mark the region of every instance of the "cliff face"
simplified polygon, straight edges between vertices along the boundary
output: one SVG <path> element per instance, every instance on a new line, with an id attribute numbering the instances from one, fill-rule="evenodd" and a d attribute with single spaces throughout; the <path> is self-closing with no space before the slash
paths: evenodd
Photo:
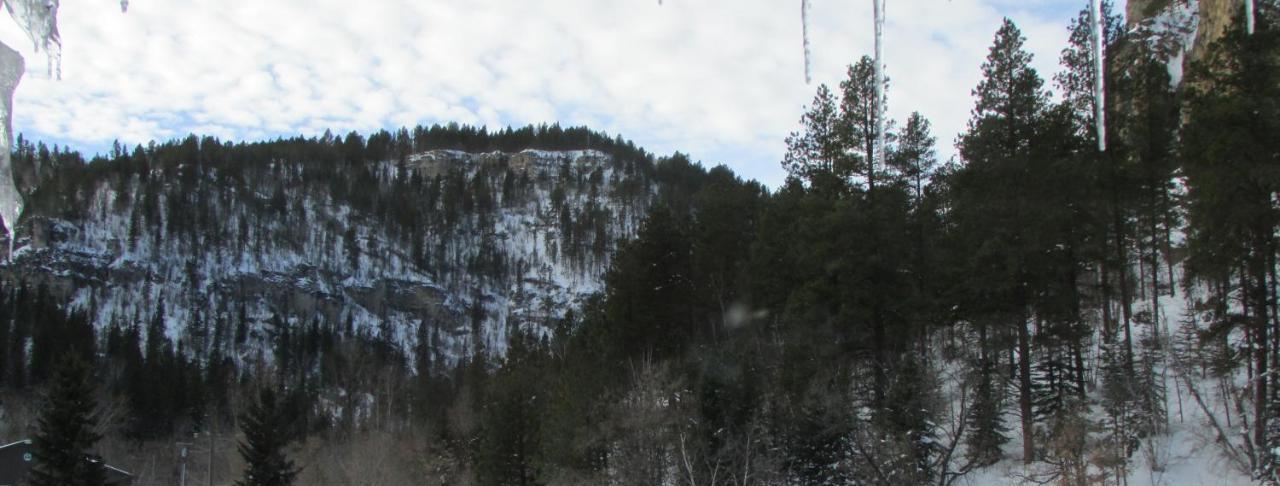
<path id="1" fill-rule="evenodd" d="M 433 364 L 448 365 L 479 349 L 502 354 L 510 329 L 549 333 L 548 326 L 598 290 L 617 240 L 633 236 L 658 190 L 649 159 L 595 150 L 424 150 L 359 162 L 341 161 L 340 147 L 322 143 L 302 144 L 310 153 L 280 141 L 261 148 L 197 143 L 90 165 L 67 166 L 55 172 L 35 194 L 12 264 L 0 266 L 4 288 L 44 286 L 73 309 L 86 312 L 98 328 L 164 318 L 167 335 L 195 357 L 225 347 L 244 359 L 271 348 L 284 329 L 313 327 L 336 329 L 347 335 L 389 342 L 403 350 L 431 348 Z"/>
<path id="2" fill-rule="evenodd" d="M 1143 20 L 1152 17 L 1171 4 L 1171 0 L 1129 0 L 1126 5 L 1126 18 L 1131 26 L 1138 24 Z"/>
<path id="3" fill-rule="evenodd" d="M 1210 45 L 1224 34 L 1243 6 L 1242 0 L 1128 0 L 1125 8 L 1127 23 L 1130 28 L 1154 25 L 1165 25 L 1174 29 L 1191 30 L 1194 41 L 1190 45 L 1188 60 L 1199 59 L 1207 50 Z M 1190 12 L 1192 16 L 1179 15 L 1179 12 Z"/>
<path id="4" fill-rule="evenodd" d="M 1235 20 L 1237 13 L 1242 7 L 1242 0 L 1200 0 L 1198 10 L 1200 19 L 1198 33 L 1192 53 L 1192 58 L 1197 59 L 1205 52 L 1210 44 L 1220 38 L 1226 31 L 1228 26 Z"/>

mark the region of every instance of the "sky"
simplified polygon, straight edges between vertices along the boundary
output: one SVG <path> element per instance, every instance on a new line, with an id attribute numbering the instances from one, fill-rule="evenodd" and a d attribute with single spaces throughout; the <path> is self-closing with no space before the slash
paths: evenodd
<path id="1" fill-rule="evenodd" d="M 14 131 L 32 139 L 70 147 L 90 155 L 106 151 L 116 139 L 129 146 L 199 134 L 237 141 L 375 130 L 453 122 L 499 127 L 558 122 L 566 126 L 584 125 L 626 138 L 660 156 L 680 150 L 709 167 L 722 164 L 774 188 L 786 177 L 780 166 L 787 134 L 793 131 L 819 83 L 837 86 L 848 65 L 874 50 L 871 0 L 810 0 L 812 84 L 805 83 L 799 0 L 548 0 L 455 0 L 346 2 L 334 0 L 133 0 L 124 14 L 116 0 L 62 0 L 59 15 L 63 52 L 61 81 L 47 75 L 45 58 L 11 21 L 0 21 L 0 41 L 24 54 L 28 70 L 14 97 Z M 900 120 L 917 110 L 933 123 L 942 159 L 954 155 L 954 138 L 966 125 L 984 57 L 1003 16 L 1013 19 L 1023 31 L 1036 68 L 1047 81 L 1058 68 L 1058 54 L 1066 43 L 1068 23 L 1086 0 L 887 0 L 884 38 L 890 117 Z"/>

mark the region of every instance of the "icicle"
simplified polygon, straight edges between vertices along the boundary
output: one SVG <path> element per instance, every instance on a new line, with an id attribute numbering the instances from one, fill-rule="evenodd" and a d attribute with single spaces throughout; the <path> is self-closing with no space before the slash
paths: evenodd
<path id="1" fill-rule="evenodd" d="M 1104 47 L 1105 31 L 1105 20 L 1101 11 L 1101 0 L 1091 0 L 1090 13 L 1090 21 L 1092 28 L 1092 46 L 1094 61 L 1094 90 L 1096 127 L 1099 152 L 1106 151 L 1105 87 L 1105 51 Z"/>
<path id="2" fill-rule="evenodd" d="M 57 24 L 58 0 L 5 0 L 4 4 L 12 17 L 27 35 L 33 43 L 35 51 L 45 50 L 49 62 L 48 69 L 50 76 L 60 79 L 61 45 Z"/>
<path id="3" fill-rule="evenodd" d="M 0 118 L 0 214 L 5 228 L 9 233 L 9 251 L 8 259 L 12 259 L 13 244 L 16 237 L 16 223 L 23 209 L 23 200 L 17 188 L 12 167 L 11 153 L 12 135 L 12 115 L 13 96 L 24 70 L 24 61 L 19 53 L 0 43 Z"/>
<path id="4" fill-rule="evenodd" d="M 805 80 L 806 84 L 811 83 L 811 57 L 809 36 L 808 29 L 808 16 L 809 0 L 801 0 L 802 39 L 803 43 L 804 66 Z"/>
<path id="5" fill-rule="evenodd" d="M 875 164 L 883 165 L 885 157 L 885 118 L 884 65 L 882 54 L 884 11 L 884 0 L 872 0 L 874 5 L 875 65 L 875 74 L 876 146 L 872 170 L 874 171 Z"/>
<path id="6" fill-rule="evenodd" d="M 1247 33 L 1250 35 L 1254 34 L 1255 26 L 1254 0 L 1244 0 L 1245 7 L 1246 27 Z"/>

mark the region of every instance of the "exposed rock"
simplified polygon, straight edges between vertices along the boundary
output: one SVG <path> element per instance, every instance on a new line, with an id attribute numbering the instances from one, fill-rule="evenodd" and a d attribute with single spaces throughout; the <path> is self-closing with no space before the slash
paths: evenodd
<path id="1" fill-rule="evenodd" d="M 1195 4 L 1196 19 L 1194 19 L 1196 32 L 1190 55 L 1184 62 L 1189 62 L 1200 59 L 1212 43 L 1222 37 L 1232 22 L 1236 21 L 1237 15 L 1243 7 L 1242 0 L 1128 0 L 1126 7 L 1126 15 L 1127 23 L 1131 28 L 1167 15 L 1172 10 L 1186 5 Z"/>
<path id="2" fill-rule="evenodd" d="M 481 342 L 488 352 L 503 353 L 509 328 L 548 332 L 544 327 L 598 290 L 616 240 L 633 236 L 656 191 L 642 174 L 626 174 L 631 162 L 594 150 L 482 152 L 434 150 L 366 165 L 379 179 L 358 191 L 399 191 L 387 211 L 430 203 L 416 218 L 413 233 L 387 226 L 388 216 L 350 205 L 351 191 L 335 197 L 324 183 L 303 177 L 310 161 L 245 166 L 237 183 L 223 178 L 217 165 L 179 165 L 144 177 L 124 174 L 97 178 L 79 189 L 85 201 L 71 211 L 60 198 L 48 198 L 49 206 L 32 209 L 17 242 L 16 263 L 0 266 L 3 285 L 43 286 L 72 308 L 89 311 L 97 327 L 150 318 L 163 309 L 170 335 L 192 347 L 198 344 L 188 328 L 190 322 L 246 321 L 252 346 L 269 346 L 270 322 L 316 323 L 387 339 L 407 351 L 413 347 L 420 324 L 439 332 L 438 363 L 446 364 L 470 351 L 470 342 Z M 199 198 L 199 205 L 179 199 L 202 181 L 217 181 L 215 197 Z M 74 166 L 51 171 L 52 184 L 79 177 Z M 446 207 L 443 193 L 428 199 L 429 190 L 454 191 L 454 207 Z M 485 208 L 477 201 L 482 188 L 488 194 Z"/>
<path id="3" fill-rule="evenodd" d="M 1131 27 L 1139 23 L 1143 20 L 1148 19 L 1156 15 L 1170 5 L 1171 0 L 1128 0 L 1126 7 L 1126 18 L 1128 23 Z"/>
<path id="4" fill-rule="evenodd" d="M 1229 25 L 1237 19 L 1237 13 L 1241 11 L 1243 5 L 1241 0 L 1199 0 L 1199 25 L 1198 32 L 1192 52 L 1191 59 L 1200 59 L 1208 49 L 1210 45 L 1224 35 Z"/>

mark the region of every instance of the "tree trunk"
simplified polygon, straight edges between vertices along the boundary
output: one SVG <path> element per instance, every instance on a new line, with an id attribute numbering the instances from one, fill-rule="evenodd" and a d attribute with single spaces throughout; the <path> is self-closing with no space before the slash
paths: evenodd
<path id="1" fill-rule="evenodd" d="M 1152 322 L 1154 341 L 1154 345 L 1157 349 L 1161 346 L 1160 341 L 1161 326 L 1160 323 L 1161 310 L 1159 304 L 1160 289 L 1159 254 L 1159 248 L 1158 244 L 1159 232 L 1154 214 L 1151 219 L 1151 242 L 1150 247 L 1151 287 Z"/>
<path id="2" fill-rule="evenodd" d="M 1123 217 L 1118 207 L 1115 211 L 1115 256 L 1117 261 L 1118 279 L 1118 284 L 1120 292 L 1120 307 L 1123 321 L 1125 361 L 1126 371 L 1130 377 L 1135 376 L 1133 353 L 1131 323 L 1132 318 L 1131 297 L 1128 279 L 1128 256 L 1125 238 Z"/>
<path id="3" fill-rule="evenodd" d="M 1070 351 L 1074 364 L 1074 379 L 1077 394 L 1079 398 L 1085 398 L 1085 374 L 1083 356 L 1083 342 L 1084 335 L 1081 314 L 1081 298 L 1079 290 L 1079 277 L 1077 273 L 1075 248 L 1073 244 L 1069 251 L 1069 259 L 1071 263 L 1068 273 L 1068 287 L 1070 291 L 1071 310 Z"/>
<path id="4" fill-rule="evenodd" d="M 1023 310 L 1019 312 L 1019 320 L 1016 324 L 1018 335 L 1018 360 L 1020 397 L 1019 398 L 1023 436 L 1023 464 L 1029 464 L 1035 459 L 1034 428 L 1034 422 L 1032 412 L 1030 355 L 1030 335 L 1027 325 L 1027 319 L 1025 313 L 1025 305 L 1021 305 Z"/>
<path id="5" fill-rule="evenodd" d="M 1104 262 L 1099 264 L 1099 284 L 1101 293 L 1102 309 L 1103 341 L 1109 344 L 1112 340 L 1115 326 L 1112 311 L 1112 295 L 1108 268 L 1110 267 Z"/>
<path id="6" fill-rule="evenodd" d="M 1253 430 L 1255 447 L 1260 451 L 1270 451 L 1266 439 L 1267 405 L 1269 396 L 1267 392 L 1269 377 L 1268 368 L 1269 344 L 1268 332 L 1269 322 L 1267 273 L 1266 266 L 1268 247 L 1264 238 L 1260 238 L 1255 244 L 1254 255 L 1250 260 L 1251 286 L 1252 296 L 1249 303 L 1253 314 L 1251 318 L 1254 343 L 1253 356 L 1256 370 L 1253 374 L 1254 410 Z"/>

